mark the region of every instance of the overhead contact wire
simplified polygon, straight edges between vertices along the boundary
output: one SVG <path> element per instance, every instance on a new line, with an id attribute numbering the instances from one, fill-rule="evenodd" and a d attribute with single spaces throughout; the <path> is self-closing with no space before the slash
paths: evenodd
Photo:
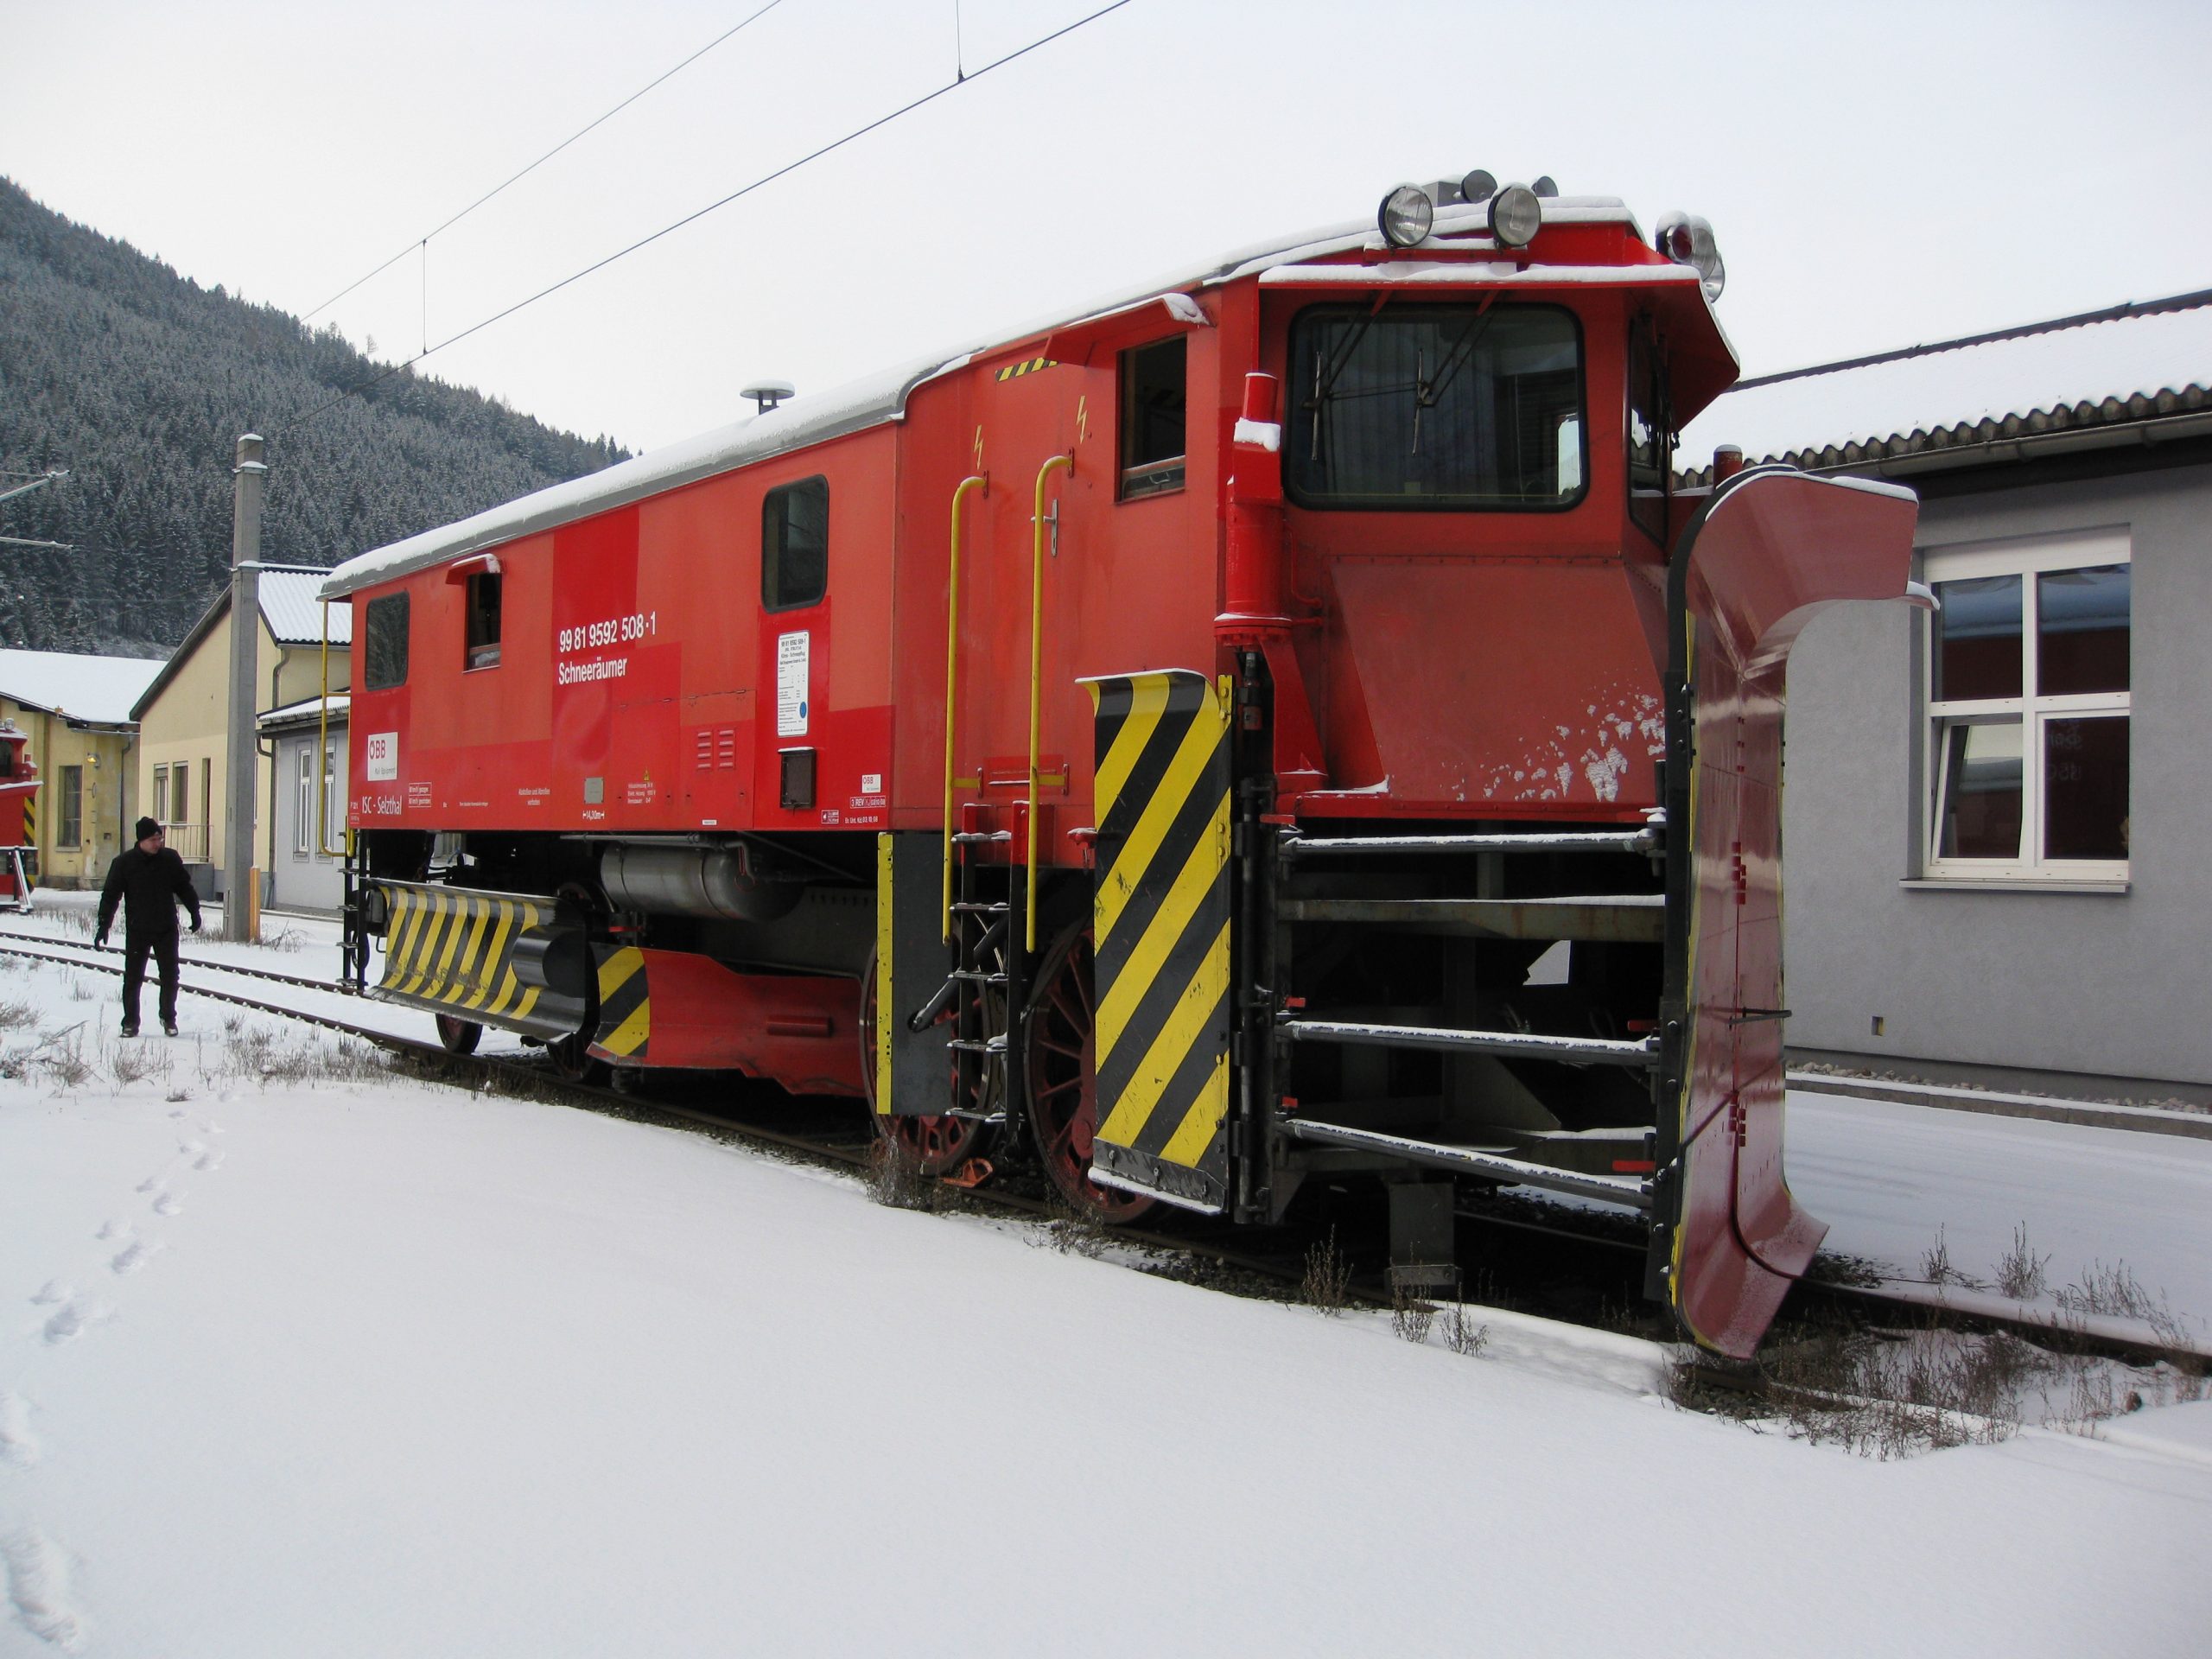
<path id="1" fill-rule="evenodd" d="M 783 3 L 783 0 L 768 0 L 766 3 L 534 160 L 333 296 L 303 315 L 302 321 L 308 321 L 405 257 L 425 247 L 428 241 L 455 225 L 543 164 Z"/>
<path id="2" fill-rule="evenodd" d="M 293 425 L 295 430 L 348 397 L 366 390 L 387 378 L 511 316 L 716 211 L 1001 67 L 1128 5 L 1133 0 L 1114 1 L 1052 33 L 939 86 L 728 194 L 424 349 L 413 357 L 394 364 L 313 410 Z"/>

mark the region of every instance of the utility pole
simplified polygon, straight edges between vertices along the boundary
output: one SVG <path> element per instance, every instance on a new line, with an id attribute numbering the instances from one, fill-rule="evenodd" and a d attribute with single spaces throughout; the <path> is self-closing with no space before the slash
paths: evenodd
<path id="1" fill-rule="evenodd" d="M 258 876 L 252 868 L 256 791 L 259 545 L 264 481 L 264 439 L 250 433 L 238 439 L 234 472 L 234 519 L 231 607 L 231 651 L 226 830 L 224 851 L 226 938 L 254 942 L 258 906 L 251 887 Z"/>

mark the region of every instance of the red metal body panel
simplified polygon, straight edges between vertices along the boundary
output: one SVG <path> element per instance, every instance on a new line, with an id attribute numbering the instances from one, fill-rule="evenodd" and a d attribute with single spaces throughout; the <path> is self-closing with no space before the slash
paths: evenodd
<path id="1" fill-rule="evenodd" d="M 740 974 L 696 953 L 640 950 L 650 1004 L 650 1039 L 639 1053 L 616 1053 L 593 1045 L 592 1055 L 620 1065 L 741 1071 L 772 1081 L 793 1093 L 858 1097 L 863 1093 L 861 1048 L 855 1037 L 860 1003 L 858 982 L 837 976 Z"/>
<path id="2" fill-rule="evenodd" d="M 1804 625 L 1823 607 L 1847 600 L 1892 600 L 1905 594 L 1916 506 L 1909 494 L 1792 474 L 1748 475 L 1717 499 L 1695 539 L 1688 579 L 1689 644 L 1697 717 L 1692 814 L 1694 899 L 1688 969 L 1693 1028 L 1680 1109 L 1682 1195 L 1672 1278 L 1677 1312 L 1698 1340 L 1726 1354 L 1748 1355 L 1794 1279 L 1807 1267 L 1827 1228 L 1795 1205 L 1783 1173 L 1783 982 L 1780 822 L 1781 737 L 1787 654 Z"/>
<path id="3" fill-rule="evenodd" d="M 354 821 L 358 827 L 606 832 L 882 826 L 889 758 L 893 431 L 882 429 L 851 435 L 501 546 L 503 634 L 498 665 L 471 670 L 464 665 L 465 588 L 436 569 L 356 594 L 357 620 L 372 599 L 404 588 L 413 607 L 410 673 L 401 687 L 353 691 Z M 760 606 L 760 506 L 768 489 L 819 474 L 831 478 L 829 593 L 818 605 L 770 615 Z M 775 699 L 778 636 L 806 635 L 808 677 L 804 730 L 778 735 Z M 817 751 L 816 806 L 788 811 L 779 805 L 777 749 L 797 745 Z M 395 777 L 374 778 L 366 747 L 381 737 L 396 751 Z"/>

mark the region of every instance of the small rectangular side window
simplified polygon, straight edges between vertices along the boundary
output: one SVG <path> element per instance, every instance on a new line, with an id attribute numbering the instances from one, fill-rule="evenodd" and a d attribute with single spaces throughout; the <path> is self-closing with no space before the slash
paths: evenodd
<path id="1" fill-rule="evenodd" d="M 395 688 L 405 683 L 408 671 L 410 595 L 404 592 L 371 599 L 365 607 L 364 667 L 365 690 L 375 690 Z"/>
<path id="2" fill-rule="evenodd" d="M 825 597 L 828 565 L 829 485 L 825 477 L 815 477 L 769 491 L 764 499 L 762 543 L 762 605 L 770 613 L 813 606 Z"/>
<path id="3" fill-rule="evenodd" d="M 1125 501 L 1184 488 L 1185 476 L 1186 341 L 1179 337 L 1123 352 L 1120 362 L 1120 483 L 1118 499 Z"/>
<path id="4" fill-rule="evenodd" d="M 498 665 L 500 660 L 502 578 L 498 572 L 478 572 L 467 578 L 465 665 L 469 671 Z"/>

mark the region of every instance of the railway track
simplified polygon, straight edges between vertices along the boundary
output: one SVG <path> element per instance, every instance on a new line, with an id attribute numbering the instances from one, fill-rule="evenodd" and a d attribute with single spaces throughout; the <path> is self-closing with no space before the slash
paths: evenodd
<path id="1" fill-rule="evenodd" d="M 432 1078 L 473 1081 L 497 1077 L 595 1110 L 634 1120 L 696 1127 L 790 1156 L 863 1171 L 870 1166 L 871 1136 L 857 1125 L 849 1134 L 779 1128 L 745 1110 L 743 1096 L 710 1109 L 565 1077 L 529 1055 L 455 1055 L 435 1041 L 409 1038 L 374 1027 L 196 982 L 181 986 L 181 992 L 352 1037 L 412 1062 Z M 1792 1294 L 1800 1313 L 1841 1312 L 1869 1322 L 1938 1323 L 1972 1333 L 1995 1331 L 2135 1364 L 2168 1363 L 2198 1369 L 2212 1363 L 2212 1349 L 2145 1339 L 2103 1320 L 2055 1325 L 2050 1318 L 1949 1306 L 1940 1298 L 1886 1285 L 1854 1284 L 1835 1277 L 1810 1276 Z M 1287 1232 L 1278 1249 L 1230 1249 L 1205 1236 L 1204 1224 L 1172 1217 L 1169 1228 L 1116 1227 L 1106 1236 L 1116 1246 L 1186 1263 L 1186 1274 L 1224 1288 L 1294 1293 L 1300 1287 L 1313 1237 Z M 1564 1241 L 1641 1265 L 1642 1243 L 1583 1213 L 1540 1201 L 1462 1207 L 1459 1218 L 1478 1229 Z M 121 976 L 121 949 L 0 928 L 0 954 Z M 956 1202 L 980 1211 L 1070 1225 L 1065 1205 L 1004 1184 L 988 1188 L 956 1187 Z M 351 998 L 351 988 L 336 981 L 181 955 L 180 968 Z M 1355 1305 L 1389 1306 L 1389 1295 L 1355 1281 L 1343 1293 Z M 1726 1367 L 1705 1370 L 1723 1386 L 1743 1389 L 1746 1372 Z M 1573 1310 L 1547 1308 L 1547 1313 L 1574 1320 Z"/>

